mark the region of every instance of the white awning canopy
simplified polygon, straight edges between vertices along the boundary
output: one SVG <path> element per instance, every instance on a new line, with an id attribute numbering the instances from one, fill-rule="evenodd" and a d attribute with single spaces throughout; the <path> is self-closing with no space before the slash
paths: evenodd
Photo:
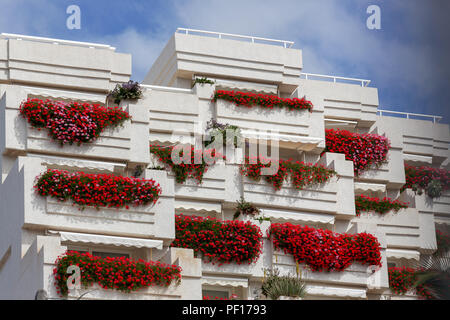
<path id="1" fill-rule="evenodd" d="M 332 119 L 325 118 L 325 128 L 327 129 L 331 128 L 338 129 L 345 129 L 349 130 L 350 129 L 354 129 L 358 123 L 357 121 L 342 120 Z"/>
<path id="2" fill-rule="evenodd" d="M 403 159 L 406 161 L 416 162 L 432 164 L 432 157 L 428 156 L 424 156 L 411 154 L 403 153 Z"/>
<path id="3" fill-rule="evenodd" d="M 41 164 L 46 165 L 49 169 L 54 167 L 59 169 L 68 170 L 74 169 L 79 170 L 81 169 L 86 171 L 89 170 L 97 172 L 97 171 L 116 172 L 123 172 L 126 166 L 124 163 L 104 162 L 95 161 L 89 160 L 82 160 L 71 158 L 62 158 L 54 156 L 35 154 L 32 153 L 28 156 L 40 158 L 42 160 Z"/>
<path id="4" fill-rule="evenodd" d="M 245 138 L 251 139 L 270 140 L 279 141 L 279 145 L 285 148 L 296 149 L 302 151 L 311 151 L 317 147 L 323 140 L 322 138 L 310 137 L 301 136 L 297 135 L 292 135 L 269 132 L 261 132 L 254 130 L 241 130 L 241 135 Z"/>
<path id="5" fill-rule="evenodd" d="M 299 211 L 294 212 L 285 210 L 273 209 L 261 209 L 262 216 L 268 217 L 277 220 L 291 221 L 296 222 L 311 223 L 330 224 L 334 224 L 334 216 L 325 214 L 317 213 L 313 213 L 297 212 Z"/>
<path id="6" fill-rule="evenodd" d="M 186 211 L 207 212 L 214 212 L 221 213 L 222 209 L 220 203 L 211 203 L 200 201 L 191 200 L 183 199 L 176 199 L 175 202 L 175 208 L 177 211 L 181 211 L 185 210 Z"/>
<path id="7" fill-rule="evenodd" d="M 181 134 L 164 133 L 160 132 L 150 132 L 150 141 L 155 144 L 157 143 L 160 144 L 166 144 L 164 143 L 173 144 L 188 144 L 192 145 L 195 144 L 195 139 L 191 135 L 191 133 Z"/>
<path id="8" fill-rule="evenodd" d="M 362 192 L 368 191 L 377 192 L 386 192 L 386 185 L 382 184 L 369 183 L 355 182 L 354 185 L 355 191 Z"/>
<path id="9" fill-rule="evenodd" d="M 390 248 L 386 249 L 386 257 L 388 258 L 401 259 L 410 259 L 417 260 L 417 262 L 420 258 L 420 254 L 419 252 L 415 250 L 399 249 L 388 249 Z"/>
<path id="10" fill-rule="evenodd" d="M 248 280 L 245 278 L 233 278 L 229 277 L 209 276 L 203 276 L 202 279 L 202 284 L 215 285 L 221 286 L 242 287 L 247 288 L 248 286 Z"/>
<path id="11" fill-rule="evenodd" d="M 133 238 L 110 236 L 101 235 L 78 233 L 57 231 L 50 231 L 50 233 L 59 234 L 61 238 L 61 241 L 66 241 L 80 243 L 98 244 L 130 247 L 143 248 L 150 248 L 163 249 L 163 240 L 157 240 L 137 238 Z"/>
<path id="12" fill-rule="evenodd" d="M 350 298 L 355 298 L 366 299 L 366 290 L 364 289 L 345 288 L 339 287 L 320 286 L 316 285 L 307 285 L 306 289 L 308 295 L 319 296 L 333 297 Z"/>

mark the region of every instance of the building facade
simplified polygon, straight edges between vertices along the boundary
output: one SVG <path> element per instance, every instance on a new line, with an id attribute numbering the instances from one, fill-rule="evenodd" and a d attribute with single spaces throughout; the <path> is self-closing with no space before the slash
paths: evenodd
<path id="1" fill-rule="evenodd" d="M 283 274 L 300 274 L 307 285 L 306 299 L 418 299 L 414 291 L 400 296 L 390 289 L 388 267 L 410 266 L 439 249 L 435 230 L 450 226 L 450 191 L 444 189 L 437 198 L 403 187 L 408 179 L 405 168 L 425 166 L 447 172 L 449 168 L 449 126 L 439 122 L 437 117 L 390 114 L 379 109 L 378 92 L 367 80 L 304 74 L 301 50 L 291 48 L 291 42 L 247 37 L 238 38 L 219 34 L 200 34 L 182 28 L 172 36 L 140 85 L 143 91 L 141 99 L 123 99 L 119 106 L 131 116 L 120 126 L 103 130 L 95 140 L 85 143 L 61 144 L 48 134 L 51 127 L 39 128 L 22 114 L 24 100 L 35 99 L 108 105 L 116 105 L 106 96 L 116 85 L 129 81 L 131 74 L 131 55 L 116 52 L 115 48 L 105 45 L 4 34 L 0 38 L 0 144 L 2 183 L 0 189 L 0 299 L 34 299 L 40 290 L 45 290 L 47 297 L 53 299 L 61 298 L 54 274 L 58 259 L 69 250 L 88 253 L 97 257 L 122 257 L 157 262 L 181 268 L 180 280 L 165 286 L 155 285 L 127 291 L 103 288 L 96 282 L 91 287 L 69 290 L 67 298 L 100 299 L 201 299 L 205 296 L 228 298 L 234 295 L 241 299 L 262 299 L 261 286 L 268 270 L 276 268 Z M 260 229 L 261 251 L 250 263 L 212 263 L 189 248 L 175 247 L 177 217 L 213 217 L 221 221 L 232 220 L 240 199 L 244 199 L 259 208 L 258 216 L 241 215 L 237 219 Z M 344 269 L 318 272 L 283 248 L 275 245 L 269 231 L 274 224 L 285 226 L 306 226 L 318 230 L 329 230 L 336 234 L 369 234 L 377 238 L 380 266 L 355 261 Z M 116 208 L 86 205 L 82 209 L 72 201 L 38 194 L 36 186 L 39 177 L 48 170 L 153 180 L 160 185 L 160 193 L 155 203 Z M 225 154 L 227 159 L 209 165 L 200 182 L 192 178 L 180 182 L 170 166 L 162 164 L 149 145 L 167 148 L 181 142 L 202 148 L 207 123 L 212 120 L 239 128 L 243 143 Z M 316 164 L 335 173 L 324 182 L 298 187 L 288 178 L 278 189 L 264 179 L 256 180 L 241 173 L 250 150 L 261 150 L 266 146 L 274 147 L 283 161 Z M 342 130 L 361 136 L 385 137 L 390 145 L 386 161 L 357 173 L 354 163 L 342 152 L 331 152 L 327 146 L 327 133 Z M 303 97 L 313 105 L 312 110 L 237 105 L 228 99 L 212 99 L 218 91 L 257 94 L 300 102 Z M 361 195 L 372 198 L 388 198 L 406 203 L 408 207 L 381 213 L 357 209 L 354 198 Z"/>

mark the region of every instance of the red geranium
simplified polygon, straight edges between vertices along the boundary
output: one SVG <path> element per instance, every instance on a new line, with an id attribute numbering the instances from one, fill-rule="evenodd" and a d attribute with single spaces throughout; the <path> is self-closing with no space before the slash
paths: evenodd
<path id="1" fill-rule="evenodd" d="M 328 169 L 321 165 L 306 164 L 298 161 L 293 162 L 279 159 L 278 164 L 279 168 L 277 172 L 272 175 L 265 175 L 264 179 L 273 185 L 276 190 L 279 190 L 282 186 L 288 175 L 290 175 L 290 180 L 296 189 L 301 189 L 306 186 L 325 182 L 331 178 L 336 172 Z M 271 164 L 270 160 L 259 157 L 250 158 L 246 156 L 245 161 L 241 166 L 240 169 L 241 174 L 255 181 L 259 181 L 262 177 L 261 172 L 261 168 L 269 168 Z"/>
<path id="2" fill-rule="evenodd" d="M 196 255 L 200 253 L 203 257 L 204 261 L 222 264 L 234 262 L 238 264 L 247 263 L 249 264 L 257 260 L 262 250 L 262 234 L 258 226 L 248 222 L 234 220 L 230 221 L 223 221 L 210 217 L 205 218 L 194 216 L 176 215 L 176 238 L 172 243 L 171 247 L 192 248 Z"/>
<path id="3" fill-rule="evenodd" d="M 89 253 L 81 253 L 74 251 L 68 251 L 63 255 L 58 257 L 55 263 L 56 265 L 53 271 L 57 292 L 62 296 L 66 296 L 68 292 L 67 281 L 70 274 L 67 273 L 67 268 L 72 265 L 79 266 L 81 278 L 79 283 L 87 288 L 97 282 L 103 289 L 113 289 L 125 292 L 135 291 L 141 288 L 147 287 L 155 285 L 160 286 L 169 286 L 173 280 L 180 281 L 181 277 L 181 267 L 174 265 L 168 265 L 152 261 L 148 262 L 141 259 L 137 260 L 123 257 L 117 257 L 113 258 L 109 257 L 104 258 L 96 256 L 93 256 Z"/>
<path id="4" fill-rule="evenodd" d="M 117 176 L 110 174 L 89 174 L 82 172 L 70 172 L 63 170 L 48 169 L 45 173 L 38 177 L 34 187 L 37 193 L 42 196 L 52 196 L 60 201 L 64 201 L 70 199 L 76 204 L 82 207 L 86 206 L 103 207 L 114 207 L 119 208 L 130 205 L 137 206 L 156 202 L 162 191 L 159 184 L 151 179 L 143 179 L 128 177 Z"/>
<path id="5" fill-rule="evenodd" d="M 29 99 L 21 103 L 20 110 L 20 114 L 26 118 L 31 126 L 38 129 L 45 128 L 49 129 L 49 136 L 54 139 L 59 141 L 62 145 L 66 143 L 72 144 L 73 142 L 80 144 L 94 141 L 106 127 L 111 126 L 115 127 L 121 124 L 126 120 L 131 118 L 129 114 L 118 107 L 111 108 L 95 104 L 72 102 L 55 101 L 49 100 Z"/>
<path id="6" fill-rule="evenodd" d="M 158 160 L 166 165 L 174 174 L 176 182 L 179 183 L 184 183 L 188 177 L 196 179 L 198 183 L 201 183 L 203 178 L 204 173 L 208 170 L 208 162 L 205 161 L 205 157 L 213 162 L 218 159 L 225 159 L 225 156 L 219 154 L 215 149 L 199 150 L 195 150 L 193 146 L 190 145 L 188 157 L 191 163 L 183 163 L 175 164 L 172 158 L 172 154 L 174 149 L 179 154 L 181 160 L 184 160 L 184 149 L 180 146 L 168 146 L 166 147 L 155 144 L 150 146 L 150 152 L 158 156 Z"/>
<path id="7" fill-rule="evenodd" d="M 428 185 L 431 181 L 436 180 L 440 182 L 444 191 L 450 189 L 450 174 L 448 170 L 424 166 L 416 167 L 405 164 L 405 174 L 406 182 L 400 191 L 410 188 L 414 190 L 426 190 Z"/>
<path id="8" fill-rule="evenodd" d="M 354 165 L 354 172 L 358 175 L 363 171 L 370 168 L 373 165 L 379 166 L 384 162 L 386 162 L 388 152 L 390 148 L 390 142 L 386 137 L 373 134 L 359 134 L 344 130 L 326 129 L 326 148 L 324 152 L 341 153 L 345 154 L 346 160 L 352 161 Z"/>
<path id="9" fill-rule="evenodd" d="M 402 208 L 408 208 L 408 203 L 403 202 L 399 200 L 393 200 L 387 197 L 381 199 L 374 197 L 369 197 L 364 195 L 360 195 L 355 197 L 355 203 L 356 213 L 359 217 L 361 211 L 373 211 L 377 212 L 381 214 L 385 213 L 391 210 L 399 211 Z"/>
<path id="10" fill-rule="evenodd" d="M 238 106 L 243 106 L 250 107 L 256 105 L 265 108 L 273 109 L 274 107 L 281 108 L 286 108 L 290 110 L 302 110 L 306 109 L 312 111 L 313 106 L 311 102 L 305 99 L 305 97 L 301 98 L 281 98 L 274 95 L 258 94 L 247 92 L 231 91 L 221 90 L 217 90 L 213 96 L 212 101 L 215 102 L 220 99 L 235 103 Z"/>
<path id="11" fill-rule="evenodd" d="M 359 262 L 364 264 L 381 266 L 381 262 L 380 245 L 376 237 L 368 233 L 352 234 L 336 234 L 329 230 L 316 229 L 308 226 L 301 226 L 288 223 L 274 223 L 268 231 L 268 236 L 272 238 L 274 248 L 282 250 L 288 254 L 292 254 L 298 263 L 305 263 L 314 271 L 343 271 L 354 262 Z"/>
<path id="12" fill-rule="evenodd" d="M 418 279 L 417 274 L 418 270 L 413 268 L 405 267 L 388 267 L 389 281 L 389 286 L 391 291 L 395 294 L 399 295 L 403 295 L 413 288 Z M 434 298 L 424 285 L 417 285 L 414 290 L 417 295 L 421 298 L 428 299 Z"/>

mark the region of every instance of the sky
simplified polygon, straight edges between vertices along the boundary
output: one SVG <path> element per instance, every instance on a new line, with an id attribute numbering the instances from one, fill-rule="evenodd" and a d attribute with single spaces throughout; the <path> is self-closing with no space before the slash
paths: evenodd
<path id="1" fill-rule="evenodd" d="M 141 81 L 166 43 L 178 27 L 239 34 L 294 41 L 294 48 L 302 50 L 304 72 L 367 79 L 371 80 L 370 86 L 378 88 L 380 109 L 444 116 L 443 122 L 449 123 L 450 117 L 450 0 L 280 0 L 276 1 L 256 0 L 160 0 L 130 0 L 124 1 L 106 0 L 0 0 L 0 32 L 22 34 L 80 41 L 104 43 L 116 47 L 118 52 L 132 53 L 132 80 Z M 67 29 L 66 22 L 70 15 L 66 11 L 69 5 L 80 6 L 81 16 L 80 29 Z M 366 11 L 371 4 L 380 7 L 381 29 L 368 29 L 366 21 L 372 15 Z"/>

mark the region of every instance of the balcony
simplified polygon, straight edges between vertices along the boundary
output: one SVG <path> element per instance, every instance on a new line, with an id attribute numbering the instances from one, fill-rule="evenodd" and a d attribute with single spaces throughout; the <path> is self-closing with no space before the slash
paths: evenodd
<path id="1" fill-rule="evenodd" d="M 239 220 L 250 221 L 255 225 L 259 227 L 263 236 L 263 248 L 261 254 L 256 262 L 249 264 L 245 263 L 241 264 L 234 263 L 224 264 L 220 265 L 202 261 L 202 271 L 203 275 L 212 276 L 219 276 L 236 277 L 250 281 L 257 279 L 260 280 L 264 277 L 264 269 L 270 268 L 272 264 L 271 259 L 272 245 L 269 239 L 267 239 L 267 231 L 270 226 L 270 222 L 266 221 L 259 222 L 255 221 L 248 217 L 244 217 L 240 216 Z"/>
<path id="2" fill-rule="evenodd" d="M 424 193 L 420 195 L 415 193 L 412 189 L 406 189 L 402 195 L 406 199 L 410 202 L 412 207 L 416 208 L 421 214 L 426 215 L 426 214 L 434 216 L 434 222 L 441 224 L 450 224 L 450 192 L 449 190 L 442 192 L 442 195 L 438 198 L 432 198 Z"/>
<path id="3" fill-rule="evenodd" d="M 436 249 L 436 240 L 434 234 L 434 221 L 433 217 L 422 214 L 415 208 L 402 209 L 398 212 L 392 211 L 382 214 L 374 212 L 362 212 L 360 216 L 352 221 L 357 223 L 369 224 L 376 224 L 377 230 L 385 236 L 387 248 L 386 254 L 388 259 L 408 259 L 419 260 L 421 252 L 428 253 L 433 253 Z"/>
<path id="4" fill-rule="evenodd" d="M 330 299 L 367 299 L 367 294 L 373 289 L 387 288 L 387 269 L 383 261 L 383 267 L 372 274 L 368 266 L 355 263 L 345 270 L 338 272 L 313 272 L 306 266 L 302 264 L 297 265 L 292 255 L 285 254 L 281 251 L 275 251 L 273 254 L 273 267 L 278 269 L 281 275 L 296 275 L 298 271 L 307 284 L 307 297 L 324 297 Z M 386 278 L 384 275 L 386 272 Z"/>
<path id="5" fill-rule="evenodd" d="M 285 181 L 280 190 L 276 191 L 272 185 L 268 183 L 263 179 L 256 181 L 252 180 L 247 177 L 242 177 L 237 166 L 228 165 L 230 172 L 227 176 L 226 193 L 227 193 L 226 202 L 235 205 L 236 201 L 243 195 L 246 201 L 251 202 L 262 210 L 264 214 L 276 220 L 279 219 L 291 221 L 301 221 L 309 223 L 330 224 L 334 224 L 335 217 L 338 216 L 343 219 L 350 219 L 355 216 L 355 212 L 353 186 L 353 166 L 350 161 L 346 161 L 343 154 L 325 153 L 318 163 L 325 167 L 336 171 L 339 177 L 332 177 L 325 183 L 319 185 L 309 186 L 299 190 L 292 186 L 290 182 Z M 242 190 L 242 194 L 236 191 L 236 185 L 238 190 Z"/>
<path id="6" fill-rule="evenodd" d="M 281 91 L 291 94 L 298 87 L 298 79 L 302 66 L 302 57 L 301 50 L 288 48 L 292 43 L 288 41 L 283 41 L 246 36 L 217 33 L 199 30 L 179 29 L 168 42 L 143 81 L 144 84 L 164 86 L 172 86 L 180 88 L 189 88 L 193 75 L 206 75 L 212 77 L 243 80 L 264 83 L 275 83 L 279 85 Z"/>
<path id="7" fill-rule="evenodd" d="M 127 110 L 133 119 L 124 122 L 122 126 L 115 128 L 106 128 L 96 140 L 90 143 L 84 143 L 79 146 L 75 143 L 71 145 L 67 144 L 63 146 L 49 137 L 47 129 L 38 130 L 30 126 L 25 118 L 20 115 L 19 111 L 20 103 L 28 98 L 36 98 L 58 100 L 80 101 L 92 103 L 101 103 L 106 97 L 99 95 L 91 95 L 77 94 L 67 91 L 15 86 L 8 86 L 0 102 L 0 118 L 1 126 L 4 131 L 3 138 L 0 144 L 0 151 L 6 155 L 13 155 L 29 153 L 49 154 L 63 156 L 128 162 L 132 161 L 148 163 L 148 155 L 142 155 L 140 148 L 143 135 L 148 135 L 148 123 L 140 118 L 142 110 L 133 105 L 127 105 Z"/>
<path id="8" fill-rule="evenodd" d="M 400 114 L 400 116 L 405 115 L 409 118 L 400 118 L 394 113 L 397 117 L 389 116 L 384 116 L 384 114 L 390 115 L 385 111 L 381 111 L 378 122 L 385 128 L 394 132 L 398 136 L 403 149 L 403 158 L 411 165 L 421 165 L 440 164 L 446 161 L 449 156 L 449 147 L 450 137 L 449 128 L 447 124 L 438 123 L 440 117 L 434 116 L 422 116 L 422 120 L 417 116 L 409 116 L 409 113 Z"/>
<path id="9" fill-rule="evenodd" d="M 236 106 L 234 103 L 218 99 L 214 107 L 216 116 L 216 120 L 220 123 L 238 126 L 241 130 L 243 137 L 248 139 L 277 140 L 280 147 L 290 149 L 309 152 L 320 153 L 325 147 L 323 118 L 323 114 L 319 107 L 316 111 L 314 100 L 312 112 L 305 110 L 294 110 L 290 111 L 285 108 L 277 108 L 269 109 L 261 108 L 255 105 L 250 108 L 243 106 Z M 214 95 L 214 85 L 210 89 L 210 94 Z"/>
<path id="10" fill-rule="evenodd" d="M 192 211 L 221 213 L 222 209 L 222 203 L 226 200 L 225 187 L 227 169 L 224 164 L 217 164 L 210 167 L 203 177 L 202 183 L 198 184 L 194 179 L 188 179 L 185 183 L 181 184 L 175 183 L 175 208 L 181 212 Z M 168 176 L 173 176 L 169 172 Z"/>
<path id="11" fill-rule="evenodd" d="M 131 54 L 115 53 L 115 48 L 108 45 L 63 40 L 3 33 L 0 36 L 0 82 L 24 83 L 54 87 L 62 87 L 101 92 L 105 93 L 114 87 L 116 83 L 127 82 L 131 74 Z"/>
<path id="12" fill-rule="evenodd" d="M 355 122 L 360 127 L 369 127 L 375 123 L 377 117 L 378 99 L 378 92 L 376 88 L 368 87 L 370 80 L 339 77 L 302 73 L 299 83 L 298 96 L 306 95 L 311 101 L 318 101 L 314 104 L 324 110 L 324 119 L 339 120 L 346 122 Z"/>
<path id="13" fill-rule="evenodd" d="M 12 281 L 10 286 L 7 282 L 9 288 L 14 288 L 14 292 L 4 297 L 26 299 L 35 299 L 35 295 L 38 290 L 44 289 L 49 299 L 62 299 L 56 291 L 53 271 L 56 259 L 68 249 L 61 242 L 61 238 L 55 235 L 49 236 L 37 235 L 22 257 L 19 250 L 15 250 L 5 268 L 10 269 L 8 281 Z M 126 293 L 115 290 L 101 288 L 97 283 L 87 288 L 75 289 L 70 290 L 68 295 L 65 299 L 74 300 L 149 300 L 156 300 L 201 299 L 201 272 L 199 259 L 195 259 L 191 250 L 174 248 L 170 248 L 160 260 L 163 263 L 176 265 L 182 267 L 180 284 L 172 283 L 169 287 L 153 286 Z"/>
<path id="14" fill-rule="evenodd" d="M 163 191 L 155 205 L 132 207 L 128 210 L 124 209 L 101 208 L 87 207 L 83 210 L 69 202 L 59 202 L 50 197 L 40 197 L 33 188 L 36 176 L 44 172 L 49 168 L 79 171 L 83 167 L 85 172 L 97 173 L 102 172 L 112 173 L 114 169 L 104 165 L 89 168 L 91 163 L 84 161 L 73 161 L 69 162 L 62 160 L 55 163 L 44 158 L 32 157 L 19 157 L 2 185 L 2 191 L 10 195 L 9 199 L 16 204 L 15 210 L 7 213 L 23 217 L 22 227 L 43 230 L 48 229 L 65 231 L 134 237 L 149 239 L 173 239 L 175 235 L 174 224 L 174 198 L 173 185 L 164 171 L 145 170 L 144 178 L 153 179 L 160 184 Z"/>
<path id="15" fill-rule="evenodd" d="M 362 172 L 359 177 L 355 177 L 355 182 L 360 182 L 364 183 L 385 185 L 387 189 L 400 189 L 405 183 L 404 163 L 403 152 L 403 145 L 399 134 L 398 133 L 399 128 L 386 126 L 382 121 L 378 120 L 370 132 L 372 134 L 376 134 L 387 137 L 389 139 L 391 146 L 387 155 L 387 162 L 382 164 L 377 168 L 371 168 Z"/>

